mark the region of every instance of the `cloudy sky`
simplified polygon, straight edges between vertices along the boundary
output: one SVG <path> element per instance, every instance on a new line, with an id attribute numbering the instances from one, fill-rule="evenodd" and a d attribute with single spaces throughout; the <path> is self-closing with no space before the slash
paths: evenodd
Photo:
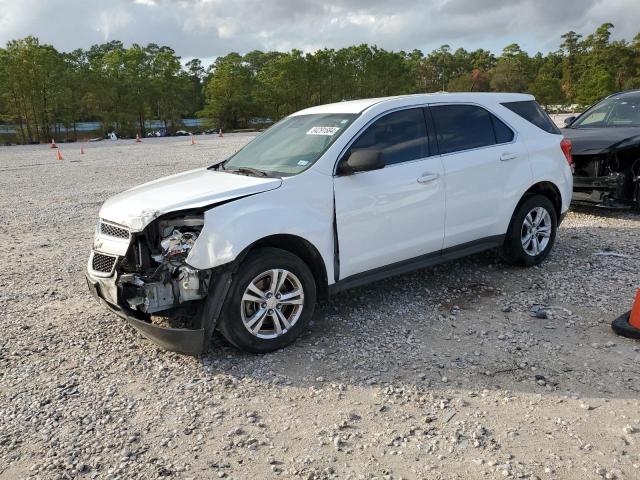
<path id="1" fill-rule="evenodd" d="M 498 52 L 508 43 L 516 42 L 529 52 L 555 50 L 560 42 L 560 35 L 570 30 L 587 33 L 608 20 L 615 25 L 614 37 L 630 40 L 640 29 L 640 0 L 318 0 L 0 0 L 0 46 L 9 40 L 32 34 L 64 51 L 116 39 L 129 43 L 155 43 L 169 45 L 185 58 L 197 57 L 208 59 L 234 50 L 242 53 L 255 49 L 287 50 L 293 48 L 309 51 L 324 47 L 341 47 L 359 43 L 368 43 L 395 50 L 419 48 L 427 52 L 443 44 L 470 49 L 483 48 Z"/>

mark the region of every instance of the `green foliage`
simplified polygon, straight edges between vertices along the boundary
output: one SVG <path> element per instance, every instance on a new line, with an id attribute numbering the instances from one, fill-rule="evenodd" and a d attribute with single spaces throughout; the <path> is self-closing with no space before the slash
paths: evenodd
<path id="1" fill-rule="evenodd" d="M 183 64 L 171 48 L 154 44 L 125 46 L 118 40 L 62 54 L 32 37 L 11 41 L 0 52 L 0 122 L 15 124 L 22 142 L 46 141 L 57 134 L 61 124 L 71 130 L 82 120 L 102 121 L 104 132 L 114 129 L 125 134 L 143 133 L 148 119 L 161 120 L 169 131 L 179 128 L 182 118 L 197 114 L 226 129 L 247 127 L 253 117 L 268 117 L 275 120 L 308 106 L 359 98 L 437 91 L 496 91 L 533 93 L 543 105 L 590 104 L 615 91 L 640 87 L 640 32 L 631 42 L 611 40 L 613 25 L 606 22 L 585 38 L 572 31 L 562 35 L 559 51 L 530 56 L 516 44 L 509 44 L 498 58 L 485 49 L 470 51 L 445 45 L 425 55 L 420 50 L 392 52 L 375 46 L 358 45 L 340 49 L 323 49 L 309 54 L 295 49 L 289 52 L 264 52 L 255 50 L 243 55 L 233 53 L 220 57 L 206 71 L 199 59 L 193 59 Z"/>
<path id="2" fill-rule="evenodd" d="M 127 49 L 118 41 L 93 46 L 87 51 L 80 49 L 62 54 L 49 45 L 41 45 L 35 36 L 9 42 L 6 49 L 0 49 L 0 120 L 17 126 L 18 135 L 23 143 L 40 142 L 60 137 L 60 127 L 64 126 L 71 132 L 67 136 L 76 138 L 75 125 L 82 120 L 100 120 L 105 132 L 115 129 L 122 134 L 144 133 L 147 119 L 161 120 L 169 130 L 177 128 L 184 116 L 192 114 L 203 107 L 202 84 L 204 70 L 195 63 L 191 63 L 182 68 L 178 57 L 172 49 L 152 44 L 145 47 L 135 44 Z"/>
<path id="3" fill-rule="evenodd" d="M 224 57 L 219 57 L 214 64 L 215 72 L 210 79 L 205 88 L 206 108 L 201 112 L 202 116 L 214 118 L 219 122 L 223 128 L 233 128 L 246 122 L 254 104 L 252 94 L 255 81 L 250 67 L 245 63 L 240 55 L 236 53 L 232 53 Z"/>
<path id="4" fill-rule="evenodd" d="M 207 108 L 202 112 L 224 126 L 244 127 L 251 116 L 268 116 L 275 121 L 294 111 L 314 105 L 359 98 L 445 90 L 452 91 L 496 91 L 533 93 L 543 105 L 589 104 L 615 91 L 640 85 L 640 34 L 630 43 L 623 41 L 611 42 L 612 24 L 605 24 L 584 39 L 573 31 L 563 35 L 560 50 L 544 55 L 539 53 L 531 57 L 516 44 L 507 45 L 498 59 L 487 50 L 468 51 L 461 48 L 453 51 L 449 45 L 444 45 L 425 56 L 419 49 L 407 52 L 390 52 L 375 46 L 361 45 L 336 50 L 326 49 L 306 54 L 296 50 L 284 53 L 253 51 L 242 57 L 234 53 L 232 72 L 226 61 L 217 62 L 210 71 L 206 89 Z"/>
<path id="5" fill-rule="evenodd" d="M 541 61 L 540 67 L 537 69 L 537 73 L 533 81 L 529 84 L 528 91 L 535 96 L 538 101 L 545 105 L 560 105 L 567 102 L 562 86 L 563 64 L 563 58 L 561 53 L 553 52 Z"/>

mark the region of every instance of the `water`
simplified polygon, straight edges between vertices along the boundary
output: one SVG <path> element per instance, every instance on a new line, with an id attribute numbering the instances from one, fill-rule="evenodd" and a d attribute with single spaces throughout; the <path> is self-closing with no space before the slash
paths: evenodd
<path id="1" fill-rule="evenodd" d="M 92 132 L 102 130 L 102 122 L 77 122 L 75 130 L 79 132 Z M 205 127 L 206 121 L 205 119 L 190 118 L 188 119 L 182 119 L 181 122 L 185 128 Z M 18 133 L 18 127 L 15 125 L 0 124 L 0 135 L 12 135 Z M 145 122 L 145 129 L 160 129 L 164 128 L 164 123 L 159 120 L 152 120 Z M 68 129 L 61 125 L 60 126 L 60 131 L 64 133 L 74 131 L 73 127 L 68 128 Z"/>

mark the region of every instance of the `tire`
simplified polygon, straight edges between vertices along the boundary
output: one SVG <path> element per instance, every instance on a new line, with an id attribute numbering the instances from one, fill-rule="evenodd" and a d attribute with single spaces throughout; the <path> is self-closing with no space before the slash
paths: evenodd
<path id="1" fill-rule="evenodd" d="M 553 247 L 557 231 L 557 215 L 553 204 L 548 197 L 538 194 L 526 195 L 516 208 L 512 217 L 501 252 L 501 256 L 507 263 L 518 266 L 531 267 L 539 264 L 546 259 Z M 531 238 L 527 243 L 527 237 L 530 233 Z M 548 232 L 548 236 L 544 234 Z"/>
<path id="2" fill-rule="evenodd" d="M 252 353 L 268 353 L 282 348 L 293 342 L 307 326 L 313 315 L 316 302 L 317 293 L 315 280 L 308 266 L 297 256 L 284 250 L 273 248 L 261 248 L 249 254 L 240 266 L 235 276 L 224 304 L 218 324 L 218 329 L 229 343 L 241 350 Z M 302 295 L 295 295 L 301 290 Z"/>

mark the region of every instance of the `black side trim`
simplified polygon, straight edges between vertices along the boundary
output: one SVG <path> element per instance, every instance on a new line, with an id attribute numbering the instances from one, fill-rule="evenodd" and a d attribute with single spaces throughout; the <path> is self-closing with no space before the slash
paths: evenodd
<path id="1" fill-rule="evenodd" d="M 339 292 L 398 275 L 410 272 L 453 260 L 501 246 L 504 241 L 505 235 L 495 235 L 459 245 L 411 259 L 388 265 L 347 277 L 329 286 L 329 296 L 334 295 Z"/>
<path id="2" fill-rule="evenodd" d="M 338 282 L 339 278 L 340 264 L 339 241 L 338 233 L 337 228 L 337 217 L 335 197 L 335 185 L 334 183 L 333 198 L 333 227 L 334 257 L 334 282 Z"/>
<path id="3" fill-rule="evenodd" d="M 568 212 L 568 211 L 563 212 L 565 213 L 561 213 L 557 220 L 557 227 L 559 227 L 561 223 L 562 223 L 566 216 Z"/>
<path id="4" fill-rule="evenodd" d="M 429 140 L 429 144 L 431 155 L 440 155 L 437 139 L 435 125 L 430 107 L 426 105 L 423 109 L 427 126 L 427 131 Z"/>

